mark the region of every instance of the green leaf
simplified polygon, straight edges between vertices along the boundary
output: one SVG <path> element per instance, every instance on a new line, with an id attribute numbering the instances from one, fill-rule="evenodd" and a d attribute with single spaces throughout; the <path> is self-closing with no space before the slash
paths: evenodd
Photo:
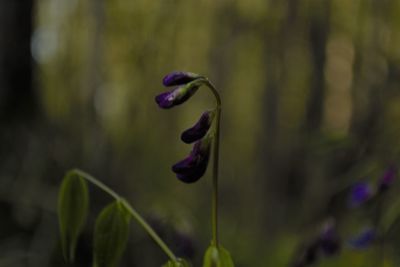
<path id="1" fill-rule="evenodd" d="M 94 235 L 94 267 L 113 267 L 117 266 L 122 255 L 125 249 L 129 234 L 129 230 L 130 216 L 126 209 L 120 201 L 115 201 L 104 208 L 98 217 L 96 221 Z"/>
<path id="2" fill-rule="evenodd" d="M 203 267 L 234 267 L 234 264 L 229 252 L 224 248 L 221 245 L 217 247 L 212 245 L 207 249 L 207 250 L 204 257 Z"/>
<path id="3" fill-rule="evenodd" d="M 171 260 L 164 264 L 162 267 L 190 267 L 189 263 L 186 261 L 182 259 L 178 259 L 177 261 L 173 261 Z"/>
<path id="4" fill-rule="evenodd" d="M 76 244 L 83 227 L 86 221 L 89 205 L 88 187 L 85 180 L 77 174 L 70 170 L 65 176 L 60 188 L 58 199 L 58 213 L 61 237 L 61 243 L 64 257 L 68 262 L 74 262 Z"/>

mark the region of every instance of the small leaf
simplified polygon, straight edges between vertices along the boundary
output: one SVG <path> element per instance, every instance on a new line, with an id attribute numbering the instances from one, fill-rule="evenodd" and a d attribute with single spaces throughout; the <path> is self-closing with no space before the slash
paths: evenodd
<path id="1" fill-rule="evenodd" d="M 178 261 L 173 261 L 171 260 L 164 264 L 162 267 L 190 267 L 189 263 L 186 261 L 182 259 L 178 259 Z"/>
<path id="2" fill-rule="evenodd" d="M 70 171 L 65 176 L 59 191 L 58 204 L 58 213 L 61 237 L 61 243 L 64 257 L 68 262 L 74 262 L 76 244 L 79 236 L 86 221 L 89 205 L 89 200 L 87 183 L 84 179 L 74 172 Z"/>
<path id="3" fill-rule="evenodd" d="M 96 220 L 94 236 L 94 267 L 116 267 L 125 249 L 128 240 L 130 216 L 123 205 L 120 201 L 115 201 L 104 208 Z"/>
<path id="4" fill-rule="evenodd" d="M 234 264 L 229 252 L 224 248 L 221 246 L 218 247 L 211 245 L 207 250 L 204 258 L 203 267 L 234 267 Z"/>

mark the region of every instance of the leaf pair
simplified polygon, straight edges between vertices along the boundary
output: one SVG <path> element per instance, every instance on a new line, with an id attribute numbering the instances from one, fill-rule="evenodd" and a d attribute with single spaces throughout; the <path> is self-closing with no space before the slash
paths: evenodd
<path id="1" fill-rule="evenodd" d="M 58 211 L 61 236 L 61 242 L 64 258 L 69 262 L 74 262 L 76 245 L 86 221 L 89 205 L 89 198 L 87 182 L 75 170 L 67 173 L 61 186 L 58 203 Z M 130 221 L 131 217 L 121 200 L 116 200 L 103 209 L 96 220 L 94 235 L 94 254 L 93 267 L 113 267 L 117 266 L 128 241 Z"/>
<path id="2" fill-rule="evenodd" d="M 204 257 L 203 267 L 234 267 L 234 264 L 229 252 L 224 248 L 221 245 L 217 247 L 213 245 L 211 245 L 207 250 Z"/>

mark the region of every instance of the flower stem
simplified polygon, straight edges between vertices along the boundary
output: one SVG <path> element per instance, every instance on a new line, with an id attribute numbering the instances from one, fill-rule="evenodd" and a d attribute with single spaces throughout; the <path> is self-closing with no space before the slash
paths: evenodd
<path id="1" fill-rule="evenodd" d="M 157 234 L 153 229 L 133 207 L 124 199 L 123 198 L 122 203 L 132 216 L 144 229 L 152 238 L 167 255 L 171 260 L 175 262 L 179 260 L 177 258 L 174 254 L 165 243 Z"/>
<path id="2" fill-rule="evenodd" d="M 212 214 L 211 218 L 212 222 L 212 245 L 218 247 L 219 243 L 218 232 L 218 181 L 219 159 L 219 139 L 221 111 L 221 100 L 219 95 L 216 89 L 212 83 L 207 80 L 206 85 L 210 88 L 216 99 L 217 105 L 216 109 L 216 113 L 214 133 L 214 138 L 213 161 L 213 181 L 212 204 Z"/>
<path id="3" fill-rule="evenodd" d="M 126 209 L 129 213 L 136 221 L 150 236 L 165 253 L 173 262 L 177 262 L 178 259 L 165 243 L 153 229 L 137 211 L 123 198 L 110 188 L 89 174 L 85 172 L 78 169 L 74 169 L 73 172 L 90 182 L 111 196 L 122 204 Z"/>

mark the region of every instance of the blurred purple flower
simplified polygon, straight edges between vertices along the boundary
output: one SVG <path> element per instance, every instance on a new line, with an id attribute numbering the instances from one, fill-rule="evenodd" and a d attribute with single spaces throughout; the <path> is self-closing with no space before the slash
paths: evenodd
<path id="1" fill-rule="evenodd" d="M 379 181 L 378 187 L 378 191 L 383 192 L 390 188 L 390 187 L 393 183 L 395 178 L 396 178 L 396 169 L 393 165 L 386 170 L 384 174 Z"/>
<path id="2" fill-rule="evenodd" d="M 353 238 L 349 240 L 349 244 L 352 248 L 357 249 L 364 249 L 371 245 L 375 240 L 376 238 L 376 231 L 372 228 L 367 228 L 363 230 L 363 231 Z"/>
<path id="3" fill-rule="evenodd" d="M 195 182 L 203 176 L 207 168 L 209 158 L 211 142 L 211 136 L 207 136 L 204 138 L 196 142 L 189 156 L 172 166 L 172 170 L 176 173 L 178 179 L 186 183 L 191 183 Z"/>
<path id="4" fill-rule="evenodd" d="M 161 108 L 166 109 L 172 108 L 174 106 L 179 105 L 183 103 L 187 100 L 196 92 L 199 87 L 199 84 L 195 82 L 192 82 L 185 85 L 183 85 L 172 90 L 173 91 L 164 92 L 156 96 L 155 99 L 156 102 Z"/>
<path id="5" fill-rule="evenodd" d="M 350 195 L 349 203 L 350 207 L 358 207 L 372 197 L 373 193 L 373 192 L 372 188 L 370 184 L 365 182 L 360 182 L 352 187 Z"/>
<path id="6" fill-rule="evenodd" d="M 181 140 L 186 143 L 191 143 L 196 141 L 200 139 L 206 135 L 208 131 L 211 126 L 214 116 L 215 115 L 213 111 L 207 111 L 202 114 L 200 118 L 194 126 L 184 131 L 181 135 Z"/>
<path id="7" fill-rule="evenodd" d="M 335 221 L 331 220 L 324 225 L 320 235 L 319 238 L 319 243 L 322 253 L 327 256 L 331 256 L 339 252 L 340 248 L 340 239 L 337 231 Z"/>
<path id="8" fill-rule="evenodd" d="M 165 86 L 169 86 L 180 85 L 188 83 L 202 77 L 202 76 L 199 75 L 194 73 L 188 72 L 176 71 L 166 75 L 163 79 L 163 85 Z"/>

